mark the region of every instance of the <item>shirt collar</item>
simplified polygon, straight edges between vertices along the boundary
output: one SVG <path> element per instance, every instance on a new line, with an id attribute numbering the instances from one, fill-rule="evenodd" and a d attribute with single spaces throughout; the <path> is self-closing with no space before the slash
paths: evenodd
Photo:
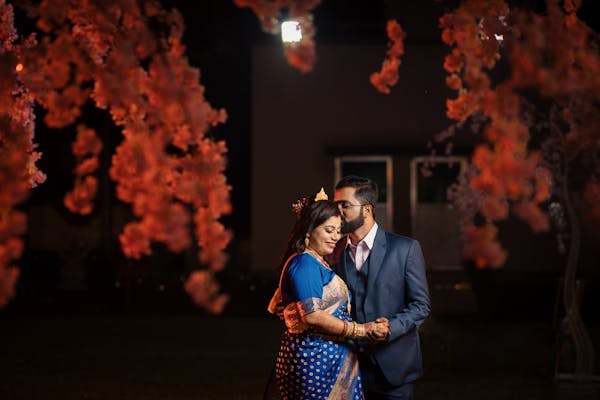
<path id="1" fill-rule="evenodd" d="M 373 246 L 378 227 L 378 223 L 374 223 L 373 227 L 370 230 L 367 234 L 357 245 L 357 246 L 361 244 L 361 243 L 365 243 L 369 249 L 370 251 L 373 247 Z M 347 235 L 347 239 L 346 246 L 353 246 L 352 241 L 351 243 L 350 235 Z"/>

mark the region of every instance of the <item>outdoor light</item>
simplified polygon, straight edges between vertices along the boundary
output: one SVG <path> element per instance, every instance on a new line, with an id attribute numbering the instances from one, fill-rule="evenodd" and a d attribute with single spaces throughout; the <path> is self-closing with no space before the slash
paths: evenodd
<path id="1" fill-rule="evenodd" d="M 296 21 L 284 21 L 281 26 L 282 41 L 285 43 L 300 42 L 302 38 L 302 34 L 300 24 Z"/>

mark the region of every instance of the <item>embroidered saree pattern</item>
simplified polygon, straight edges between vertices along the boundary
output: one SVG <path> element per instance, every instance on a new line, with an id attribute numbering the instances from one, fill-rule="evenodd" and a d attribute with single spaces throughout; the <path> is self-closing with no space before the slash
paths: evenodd
<path id="1" fill-rule="evenodd" d="M 363 400 L 361 381 L 356 356 L 343 341 L 335 340 L 330 336 L 318 332 L 302 321 L 303 315 L 318 310 L 323 310 L 342 320 L 350 321 L 348 288 L 341 278 L 320 264 L 310 255 L 302 254 L 293 258 L 284 269 L 280 283 L 280 291 L 276 293 L 270 307 L 275 303 L 281 302 L 285 305 L 283 315 L 287 329 L 283 334 L 275 365 L 275 377 L 282 399 L 289 400 L 319 399 L 324 400 Z M 321 288 L 311 288 L 307 291 L 292 285 L 286 285 L 285 279 L 294 274 L 301 274 L 295 278 L 315 282 L 320 281 Z M 292 296 L 286 291 L 295 291 Z M 322 295 L 318 296 L 321 289 Z"/>

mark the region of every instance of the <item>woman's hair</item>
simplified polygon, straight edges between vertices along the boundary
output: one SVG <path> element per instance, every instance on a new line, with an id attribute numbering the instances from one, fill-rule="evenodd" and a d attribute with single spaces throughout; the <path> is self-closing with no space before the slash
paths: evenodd
<path id="1" fill-rule="evenodd" d="M 305 240 L 307 233 L 311 232 L 317 227 L 333 216 L 339 216 L 340 212 L 338 207 L 333 201 L 325 200 L 314 201 L 315 195 L 299 200 L 294 209 L 297 213 L 297 218 L 292 227 L 287 244 L 286 248 L 280 261 L 278 267 L 278 271 L 281 271 L 285 263 L 290 256 L 295 253 L 302 253 L 305 249 Z M 299 208 L 297 204 L 302 204 Z"/>

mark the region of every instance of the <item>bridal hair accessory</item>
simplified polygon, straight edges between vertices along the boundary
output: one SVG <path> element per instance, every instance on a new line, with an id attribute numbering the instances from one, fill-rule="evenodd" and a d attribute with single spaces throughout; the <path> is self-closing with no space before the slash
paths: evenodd
<path id="1" fill-rule="evenodd" d="M 303 208 L 307 205 L 308 205 L 308 202 L 309 198 L 307 197 L 300 199 L 294 203 L 292 205 L 292 209 L 297 216 L 300 216 Z"/>
<path id="2" fill-rule="evenodd" d="M 305 197 L 300 199 L 292 204 L 292 209 L 297 216 L 300 216 L 303 209 L 303 208 L 309 204 L 309 197 Z M 320 191 L 317 194 L 314 199 L 314 203 L 315 202 L 322 200 L 328 200 L 328 196 L 325 192 L 323 186 Z"/>
<path id="3" fill-rule="evenodd" d="M 316 202 L 317 201 L 324 200 L 328 200 L 328 196 L 325 192 L 323 186 L 320 191 L 319 191 L 315 197 L 314 201 Z"/>

